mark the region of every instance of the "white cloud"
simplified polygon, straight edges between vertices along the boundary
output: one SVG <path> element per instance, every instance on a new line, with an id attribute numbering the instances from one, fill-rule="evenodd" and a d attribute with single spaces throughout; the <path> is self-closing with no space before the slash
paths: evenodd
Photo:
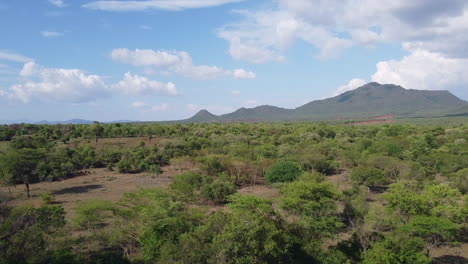
<path id="1" fill-rule="evenodd" d="M 178 11 L 186 9 L 201 8 L 209 7 L 218 6 L 230 3 L 235 3 L 245 1 L 243 0 L 145 0 L 143 1 L 96 1 L 85 4 L 83 7 L 91 9 L 107 11 L 125 12 L 126 11 L 142 11 L 154 9 L 160 9 L 174 11 Z"/>
<path id="2" fill-rule="evenodd" d="M 243 69 L 238 69 L 234 70 L 232 74 L 233 74 L 234 78 L 239 79 L 252 79 L 256 78 L 256 74 L 253 72 L 247 71 Z"/>
<path id="3" fill-rule="evenodd" d="M 319 50 L 318 58 L 326 58 L 338 56 L 341 50 L 358 45 L 370 47 L 378 43 L 402 43 L 408 51 L 423 50 L 439 53 L 447 57 L 468 57 L 468 0 L 452 0 L 448 1 L 432 0 L 384 0 L 380 1 L 370 0 L 278 0 L 269 5 L 264 5 L 262 9 L 254 11 L 236 11 L 242 17 L 238 22 L 229 24 L 218 30 L 218 35 L 229 42 L 229 52 L 233 58 L 256 63 L 260 63 L 277 60 L 292 43 L 297 40 L 305 41 Z"/>
<path id="4" fill-rule="evenodd" d="M 143 102 L 139 101 L 135 101 L 137 102 L 133 102 L 131 105 L 131 107 L 136 108 L 141 108 L 147 106 L 147 104 Z"/>
<path id="5" fill-rule="evenodd" d="M 468 59 L 462 58 L 450 58 L 438 53 L 431 52 L 423 50 L 415 50 L 400 60 L 391 60 L 378 62 L 376 65 L 376 71 L 371 77 L 372 81 L 384 84 L 393 84 L 400 85 L 407 89 L 432 90 L 447 90 L 458 93 L 467 93 L 466 88 L 468 85 L 468 74 L 466 70 L 468 67 Z M 358 87 L 366 82 L 360 79 L 352 79 L 348 84 L 340 87 L 337 91 L 335 95 Z"/>
<path id="6" fill-rule="evenodd" d="M 356 78 L 351 80 L 345 85 L 341 86 L 335 91 L 334 96 L 341 94 L 348 91 L 353 90 L 357 88 L 366 84 L 366 80 Z"/>
<path id="7" fill-rule="evenodd" d="M 33 61 L 33 59 L 27 57 L 13 52 L 8 51 L 4 51 L 0 50 L 0 60 L 3 60 L 17 62 L 25 63 L 26 62 Z"/>
<path id="8" fill-rule="evenodd" d="M 132 75 L 131 73 L 125 73 L 123 80 L 116 84 L 112 85 L 112 89 L 113 88 L 120 91 L 124 94 L 134 96 L 159 95 L 163 95 L 172 96 L 179 95 L 175 85 L 173 83 L 169 82 L 165 84 L 157 81 L 149 80 L 148 78 L 136 75 Z"/>
<path id="9" fill-rule="evenodd" d="M 128 49 L 123 48 L 121 49 L 114 49 L 111 53 L 111 58 L 116 61 L 137 66 L 154 66 L 166 71 L 182 75 L 186 77 L 197 79 L 211 79 L 220 78 L 224 76 L 230 76 L 236 78 L 248 78 L 250 79 L 255 78 L 255 73 L 246 71 L 242 69 L 238 69 L 234 71 L 225 70 L 216 66 L 198 65 L 194 65 L 191 57 L 186 51 L 173 51 L 169 52 L 165 51 L 143 50 L 137 49 L 133 51 Z"/>
<path id="10" fill-rule="evenodd" d="M 122 48 L 124 49 L 116 49 L 112 50 L 111 54 L 111 58 L 116 61 L 137 66 L 149 66 L 168 67 L 180 63 L 181 58 L 177 54 L 161 51 L 147 50 L 143 50 L 137 49 L 134 51 Z"/>
<path id="11" fill-rule="evenodd" d="M 437 53 L 421 50 L 417 50 L 400 60 L 380 61 L 376 66 L 377 70 L 372 76 L 372 80 L 381 83 L 390 83 L 400 85 L 408 89 L 441 90 L 452 90 L 465 89 L 468 85 L 468 72 L 465 70 L 468 69 L 468 59 L 460 58 L 449 58 Z"/>
<path id="12" fill-rule="evenodd" d="M 163 83 L 128 73 L 125 74 L 123 80 L 115 84 L 106 84 L 102 76 L 88 74 L 78 69 L 47 68 L 32 62 L 27 62 L 23 67 L 19 74 L 22 83 L 13 85 L 2 94 L 12 99 L 27 103 L 33 100 L 37 100 L 49 102 L 61 102 L 82 103 L 91 101 L 102 98 L 109 97 L 114 94 L 123 94 L 129 96 L 153 96 L 164 95 L 171 96 L 178 95 L 178 91 L 173 83 Z"/>
<path id="13" fill-rule="evenodd" d="M 108 91 L 106 85 L 101 77 L 96 75 L 88 75 L 77 69 L 65 69 L 45 68 L 33 62 L 27 62 L 19 74 L 25 79 L 24 83 L 11 86 L 8 93 L 11 98 L 17 99 L 25 103 L 29 102 L 33 98 L 38 98 L 42 100 L 49 101 L 82 102 L 93 100 L 98 97 L 108 96 Z"/>
<path id="14" fill-rule="evenodd" d="M 236 96 L 241 94 L 241 91 L 237 90 L 231 90 L 230 93 L 231 94 Z"/>
<path id="15" fill-rule="evenodd" d="M 65 4 L 63 0 L 49 0 L 49 3 L 58 7 L 65 7 Z"/>
<path id="16" fill-rule="evenodd" d="M 6 92 L 2 90 L 0 90 L 0 97 L 2 97 L 6 96 Z"/>
<path id="17" fill-rule="evenodd" d="M 65 34 L 61 32 L 51 31 L 42 31 L 40 32 L 42 36 L 47 38 L 60 37 L 64 35 Z"/>

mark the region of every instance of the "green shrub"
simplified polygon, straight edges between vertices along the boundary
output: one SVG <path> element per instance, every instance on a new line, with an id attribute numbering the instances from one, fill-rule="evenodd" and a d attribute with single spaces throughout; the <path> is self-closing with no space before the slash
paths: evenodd
<path id="1" fill-rule="evenodd" d="M 106 217 L 106 212 L 112 211 L 114 208 L 111 202 L 103 200 L 92 200 L 78 203 L 75 208 L 76 216 L 73 220 L 74 223 L 81 228 L 92 230 L 98 227 L 103 224 Z"/>
<path id="2" fill-rule="evenodd" d="M 336 172 L 337 167 L 335 163 L 335 162 L 329 160 L 323 159 L 316 161 L 313 167 L 315 170 L 326 175 L 330 175 Z"/>
<path id="3" fill-rule="evenodd" d="M 131 172 L 132 168 L 132 167 L 129 161 L 125 159 L 121 159 L 117 164 L 117 168 L 120 173 L 126 173 Z"/>
<path id="4" fill-rule="evenodd" d="M 383 185 L 387 185 L 391 183 L 391 182 L 385 174 L 383 170 L 371 167 L 355 167 L 352 171 L 350 177 L 350 178 L 354 183 L 359 184 L 363 184 L 367 186 Z"/>
<path id="5" fill-rule="evenodd" d="M 237 187 L 230 181 L 226 175 L 222 175 L 222 176 L 214 180 L 212 183 L 204 185 L 202 188 L 202 192 L 205 197 L 210 200 L 216 203 L 223 203 L 227 202 L 227 197 L 230 195 L 235 193 L 237 189 Z"/>
<path id="6" fill-rule="evenodd" d="M 269 183 L 285 182 L 289 182 L 293 181 L 299 177 L 301 175 L 302 171 L 301 167 L 296 163 L 291 161 L 280 161 L 273 165 L 267 172 L 265 176 L 266 181 Z"/>
<path id="7" fill-rule="evenodd" d="M 148 169 L 148 171 L 154 174 L 158 175 L 162 174 L 163 171 L 162 170 L 160 166 L 156 164 L 154 165 L 150 165 Z"/>
<path id="8" fill-rule="evenodd" d="M 45 192 L 40 195 L 41 203 L 44 205 L 49 205 L 55 202 L 55 195 L 53 193 L 49 192 Z"/>
<path id="9" fill-rule="evenodd" d="M 169 184 L 169 188 L 175 191 L 179 194 L 187 198 L 191 199 L 195 198 L 195 192 L 201 188 L 203 184 L 203 176 L 194 172 L 184 172 L 186 173 L 179 174 L 174 176 L 170 185 Z"/>

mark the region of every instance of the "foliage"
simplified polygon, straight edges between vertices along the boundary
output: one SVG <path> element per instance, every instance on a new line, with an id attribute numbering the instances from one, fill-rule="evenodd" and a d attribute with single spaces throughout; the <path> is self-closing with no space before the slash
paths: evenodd
<path id="1" fill-rule="evenodd" d="M 302 170 L 297 163 L 290 161 L 281 161 L 276 163 L 266 172 L 265 179 L 270 183 L 285 182 L 289 182 L 293 181 L 297 178 L 299 177 L 302 172 Z"/>
<path id="2" fill-rule="evenodd" d="M 431 263 L 431 259 L 423 255 L 421 252 L 424 246 L 424 242 L 422 239 L 418 238 L 407 237 L 403 236 L 404 237 L 390 238 L 386 238 L 383 240 L 374 244 L 373 248 L 367 252 L 364 256 L 363 264 L 373 264 L 377 263 L 382 264 L 427 264 Z"/>
<path id="3" fill-rule="evenodd" d="M 50 237 L 65 225 L 65 212 L 61 206 L 55 205 L 46 205 L 39 208 L 25 207 L 14 208 L 8 216 L 2 223 L 0 227 L 0 263 L 37 263 L 46 258 L 48 241 Z"/>
<path id="4" fill-rule="evenodd" d="M 228 179 L 226 175 L 222 175 L 216 179 L 212 182 L 203 186 L 202 191 L 203 195 L 208 199 L 216 203 L 223 203 L 227 201 L 227 197 L 230 195 L 235 193 L 237 189 L 237 187 Z"/>
<path id="5" fill-rule="evenodd" d="M 387 185 L 391 182 L 390 181 L 385 174 L 383 170 L 371 167 L 365 167 L 360 166 L 353 168 L 353 169 L 350 175 L 350 179 L 354 182 L 359 185 L 373 186 L 380 185 Z"/>

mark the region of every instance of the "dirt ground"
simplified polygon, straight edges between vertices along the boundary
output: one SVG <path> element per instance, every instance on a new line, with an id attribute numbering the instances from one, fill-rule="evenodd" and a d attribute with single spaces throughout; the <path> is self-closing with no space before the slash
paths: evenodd
<path id="1" fill-rule="evenodd" d="M 115 171 L 109 171 L 106 169 L 90 169 L 87 174 L 60 181 L 52 182 L 44 182 L 31 184 L 31 198 L 27 199 L 24 185 L 19 185 L 10 188 L 11 193 L 6 187 L 0 188 L 0 197 L 3 197 L 11 201 L 5 202 L 9 206 L 18 206 L 31 204 L 37 206 L 40 204 L 40 194 L 47 192 L 54 193 L 57 203 L 63 206 L 69 217 L 74 216 L 74 208 L 77 202 L 89 200 L 98 199 L 113 201 L 118 201 L 124 193 L 134 191 L 144 188 L 166 187 L 169 183 L 173 175 L 179 173 L 172 166 L 163 167 L 163 174 L 157 176 L 148 173 L 128 174 L 122 174 Z"/>

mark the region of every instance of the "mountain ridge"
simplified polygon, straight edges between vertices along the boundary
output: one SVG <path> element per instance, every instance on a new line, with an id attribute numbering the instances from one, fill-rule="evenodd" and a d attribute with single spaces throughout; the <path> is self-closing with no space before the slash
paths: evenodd
<path id="1" fill-rule="evenodd" d="M 371 82 L 355 89 L 330 98 L 312 101 L 296 108 L 290 109 L 267 105 L 263 105 L 252 108 L 241 107 L 233 112 L 221 115 L 215 115 L 206 110 L 200 110 L 197 114 L 180 122 L 241 122 L 246 121 L 250 122 L 263 121 L 304 121 L 325 120 L 345 118 L 350 119 L 368 118 L 379 116 L 391 115 L 397 118 L 426 117 L 448 116 L 455 115 L 468 115 L 468 102 L 461 99 L 446 90 L 424 90 L 406 89 L 401 86 L 392 84 L 380 84 L 375 82 Z"/>

